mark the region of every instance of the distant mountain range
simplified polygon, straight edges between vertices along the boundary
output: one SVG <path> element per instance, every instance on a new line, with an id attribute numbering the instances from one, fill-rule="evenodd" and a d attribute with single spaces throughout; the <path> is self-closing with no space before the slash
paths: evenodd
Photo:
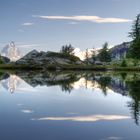
<path id="1" fill-rule="evenodd" d="M 111 54 L 112 59 L 115 60 L 120 60 L 124 58 L 125 58 L 131 44 L 131 42 L 123 42 L 123 43 L 112 47 L 112 48 L 109 49 Z M 88 53 L 88 57 L 91 58 L 93 54 L 94 51 L 94 55 L 97 55 L 101 49 L 101 48 L 92 49 L 88 49 L 83 51 L 79 51 L 81 50 L 77 48 L 74 50 L 74 54 L 80 58 L 82 60 L 86 59 L 86 53 Z"/>
<path id="2" fill-rule="evenodd" d="M 38 64 L 40 63 L 41 65 L 46 61 L 50 63 L 50 64 L 54 64 L 58 63 L 63 64 L 72 63 L 72 61 L 65 57 L 57 55 L 60 53 L 50 52 L 39 52 L 35 50 L 34 50 L 30 52 L 26 55 L 23 58 L 21 53 L 19 49 L 19 48 L 16 47 L 14 42 L 12 42 L 7 45 L 1 50 L 1 54 L 4 61 L 4 63 L 10 62 L 9 61 L 7 58 L 11 59 L 10 60 L 10 61 L 15 62 L 18 64 L 26 64 L 24 63 L 30 64 L 32 63 L 33 65 L 34 63 Z M 111 55 L 113 60 L 119 60 L 125 58 L 129 48 L 131 44 L 131 42 L 125 42 L 123 43 L 115 46 L 110 49 Z M 91 58 L 94 51 L 95 56 L 96 55 L 99 53 L 100 49 L 87 49 L 83 51 L 82 52 L 79 48 L 75 48 L 74 53 L 74 55 L 78 57 L 82 60 L 84 60 L 86 57 L 86 53 L 88 53 L 88 58 Z M 80 61 L 78 62 L 78 61 L 75 63 L 81 63 Z M 50 56 L 51 53 L 51 58 Z M 30 63 L 29 62 L 30 60 Z"/>

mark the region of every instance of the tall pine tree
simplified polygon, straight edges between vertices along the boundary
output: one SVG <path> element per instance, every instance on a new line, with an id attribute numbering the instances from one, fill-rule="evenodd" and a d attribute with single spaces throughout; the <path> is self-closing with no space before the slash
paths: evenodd
<path id="1" fill-rule="evenodd" d="M 68 45 L 61 46 L 63 47 L 61 49 L 60 52 L 66 54 L 73 55 L 74 47 L 70 44 Z"/>
<path id="2" fill-rule="evenodd" d="M 4 63 L 2 61 L 2 56 L 0 54 L 0 64 Z"/>
<path id="3" fill-rule="evenodd" d="M 135 21 L 134 22 L 132 28 L 132 30 L 129 34 L 129 35 L 133 40 L 129 50 L 129 54 L 128 57 L 129 55 L 132 59 L 133 57 L 136 63 L 140 58 L 140 14 L 138 14 Z"/>
<path id="4" fill-rule="evenodd" d="M 129 33 L 129 38 L 130 36 L 133 40 L 137 40 L 140 36 L 140 15 L 139 13 L 136 17 L 136 19 L 133 24 L 132 27 L 131 33 L 130 31 Z"/>
<path id="5" fill-rule="evenodd" d="M 106 42 L 103 46 L 103 47 L 98 55 L 100 61 L 105 62 L 110 62 L 111 60 L 111 55 L 108 49 L 108 43 Z"/>

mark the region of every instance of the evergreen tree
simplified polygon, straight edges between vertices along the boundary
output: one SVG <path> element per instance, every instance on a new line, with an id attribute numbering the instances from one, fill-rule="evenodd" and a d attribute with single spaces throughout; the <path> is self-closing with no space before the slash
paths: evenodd
<path id="1" fill-rule="evenodd" d="M 0 64 L 2 64 L 3 63 L 1 55 L 0 56 Z"/>
<path id="2" fill-rule="evenodd" d="M 135 122 L 138 126 L 139 124 L 140 110 L 140 93 L 139 95 L 140 91 L 140 87 L 139 84 L 140 86 L 140 81 L 135 79 L 135 77 L 138 75 L 134 75 L 134 79 L 136 80 L 132 81 L 127 81 L 126 84 L 129 90 L 129 95 L 132 99 L 132 101 L 128 102 L 128 106 L 130 109 L 134 119 L 135 119 Z"/>
<path id="3" fill-rule="evenodd" d="M 134 22 L 133 27 L 132 25 L 132 30 L 129 34 L 129 35 L 133 40 L 131 45 L 129 49 L 128 56 L 135 59 L 135 64 L 139 58 L 140 60 L 140 14 L 138 14 L 135 21 Z"/>
<path id="4" fill-rule="evenodd" d="M 127 63 L 125 59 L 124 58 L 121 64 L 121 67 L 127 67 Z"/>
<path id="5" fill-rule="evenodd" d="M 95 49 L 93 47 L 92 55 L 93 65 L 95 63 L 97 55 L 96 57 L 96 54 Z"/>
<path id="6" fill-rule="evenodd" d="M 85 60 L 86 64 L 89 64 L 89 54 L 88 49 L 86 49 L 85 56 Z"/>
<path id="7" fill-rule="evenodd" d="M 132 26 L 132 30 L 133 31 L 129 32 L 129 38 L 130 36 L 133 40 L 137 40 L 140 36 L 140 14 L 138 14 L 135 21 L 134 22 Z"/>
<path id="8" fill-rule="evenodd" d="M 98 55 L 100 61 L 105 62 L 110 62 L 111 60 L 111 55 L 108 49 L 108 43 L 106 42 L 103 46 L 103 47 Z"/>
<path id="9" fill-rule="evenodd" d="M 60 51 L 61 53 L 70 54 L 68 55 L 73 55 L 74 47 L 73 48 L 71 44 L 68 45 L 66 45 L 62 46 L 61 50 Z"/>

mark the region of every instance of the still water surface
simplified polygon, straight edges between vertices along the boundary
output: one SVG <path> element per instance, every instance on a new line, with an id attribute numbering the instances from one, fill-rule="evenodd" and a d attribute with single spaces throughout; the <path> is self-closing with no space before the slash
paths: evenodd
<path id="1" fill-rule="evenodd" d="M 140 73 L 132 73 L 92 72 L 59 72 L 17 71 L 15 72 L 0 72 L 0 139 L 3 140 L 140 140 L 139 111 L 140 113 Z"/>

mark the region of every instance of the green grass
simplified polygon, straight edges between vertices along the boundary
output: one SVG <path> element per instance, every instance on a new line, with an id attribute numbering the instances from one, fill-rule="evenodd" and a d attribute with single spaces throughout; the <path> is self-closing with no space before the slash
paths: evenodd
<path id="1" fill-rule="evenodd" d="M 114 67 L 113 70 L 120 71 L 140 71 L 140 67 Z"/>
<path id="2" fill-rule="evenodd" d="M 123 61 L 124 60 L 125 60 L 125 61 L 127 65 L 127 67 L 134 67 L 134 59 L 130 58 L 126 58 L 126 59 L 113 61 L 111 62 L 111 66 L 121 66 L 121 65 Z M 139 59 L 137 66 L 140 66 L 140 61 Z"/>
<path id="3" fill-rule="evenodd" d="M 22 69 L 20 70 L 25 69 L 42 69 L 40 67 L 34 66 L 35 67 L 31 66 L 21 65 L 7 64 L 0 64 L 0 69 Z"/>
<path id="4" fill-rule="evenodd" d="M 45 69 L 52 70 L 58 70 L 56 69 L 63 70 L 88 70 L 103 71 L 109 70 L 116 71 L 140 71 L 140 67 L 129 66 L 125 67 L 117 66 L 108 65 L 106 66 L 90 65 L 81 64 L 81 65 L 68 64 L 62 65 L 58 64 L 56 65 L 52 64 L 44 67 L 36 66 L 30 66 L 22 65 L 6 64 L 0 64 L 0 69 L 11 69 L 15 70 L 17 69 L 24 70 L 28 69 L 27 70 Z"/>
<path id="5" fill-rule="evenodd" d="M 70 64 L 64 65 L 62 65 L 58 64 L 60 65 L 55 66 L 57 65 L 49 65 L 48 64 L 47 69 L 54 69 L 54 70 L 58 68 L 58 69 L 65 70 L 106 70 L 106 67 L 105 66 L 101 66 L 89 65 L 83 65 L 85 64 L 77 65 Z"/>

